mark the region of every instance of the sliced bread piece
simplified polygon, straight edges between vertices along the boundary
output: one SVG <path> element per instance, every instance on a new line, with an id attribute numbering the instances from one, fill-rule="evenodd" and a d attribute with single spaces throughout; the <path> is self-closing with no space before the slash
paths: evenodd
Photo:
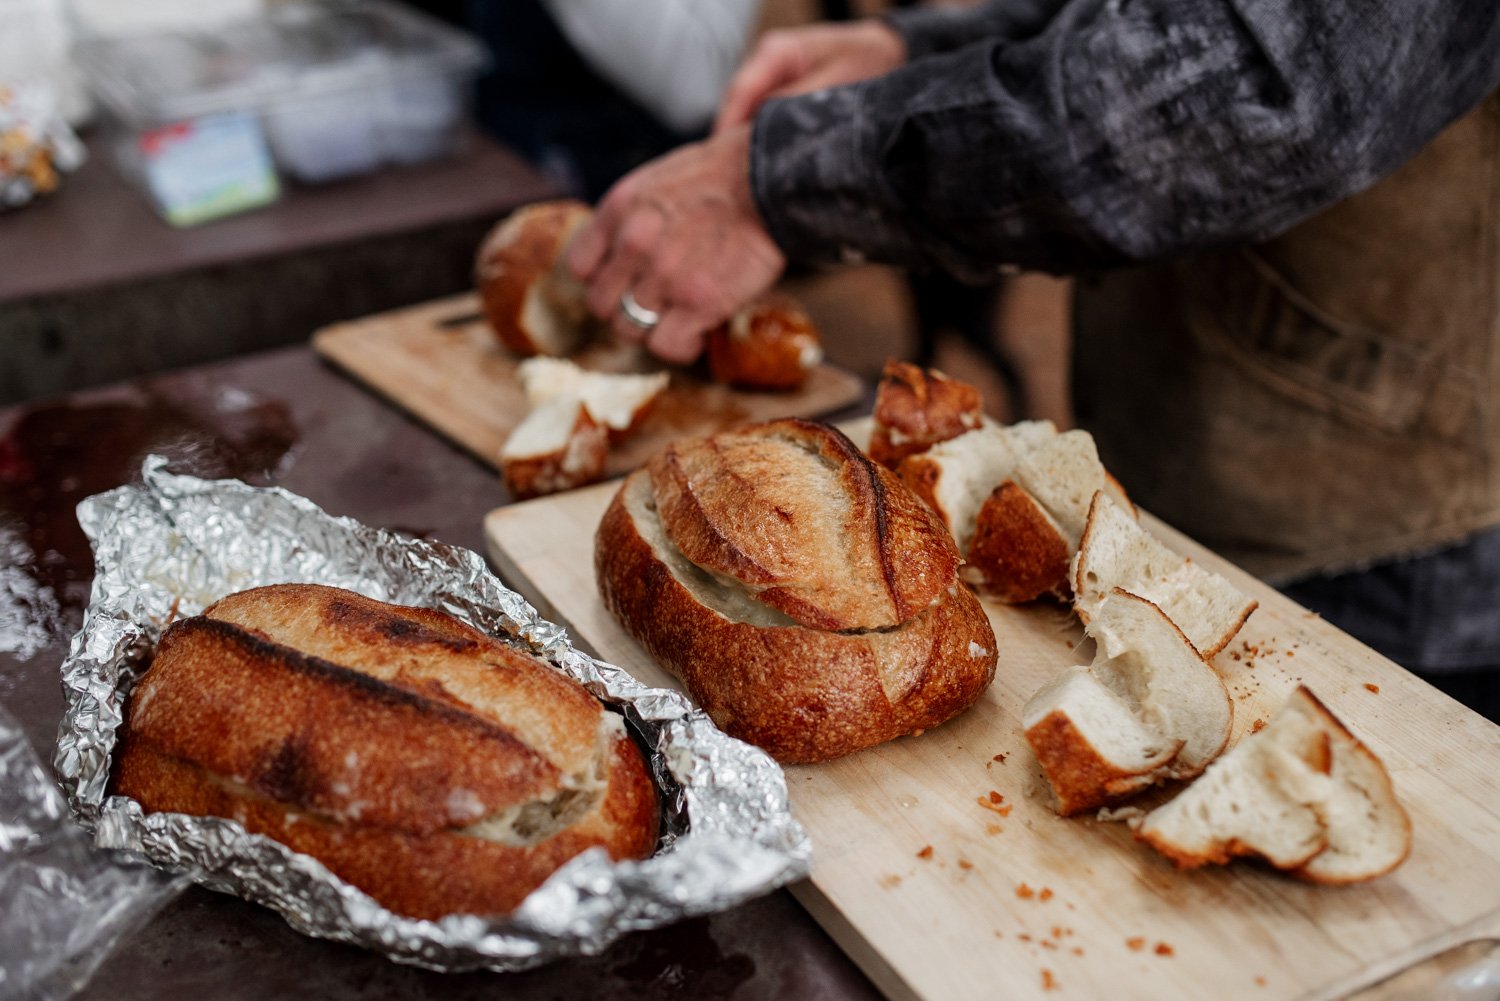
<path id="1" fill-rule="evenodd" d="M 578 397 L 565 394 L 554 397 L 531 411 L 506 440 L 500 454 L 502 477 L 513 498 L 521 500 L 579 487 L 603 478 L 608 451 L 608 435 L 605 426 L 594 419 Z"/>
<path id="2" fill-rule="evenodd" d="M 1175 553 L 1141 527 L 1129 513 L 1101 490 L 1091 501 L 1083 537 L 1074 561 L 1072 577 L 1076 611 L 1086 623 L 1092 618 L 1099 603 L 1117 587 L 1146 598 L 1162 609 L 1207 659 L 1222 651 L 1258 605 L 1223 577 Z"/>
<path id="3" fill-rule="evenodd" d="M 1093 438 L 1087 431 L 1071 430 L 1052 437 L 1028 452 L 1017 465 L 1013 478 L 1043 506 L 1058 524 L 1071 552 L 1076 551 L 1087 523 L 1090 505 L 1095 494 L 1106 487 L 1108 477 L 1099 459 Z"/>
<path id="4" fill-rule="evenodd" d="M 1308 689 L 1300 686 L 1264 729 L 1245 738 L 1175 799 L 1145 816 L 1135 834 L 1184 868 L 1227 862 L 1235 856 L 1256 855 L 1303 878 L 1323 883 L 1347 883 L 1372 879 L 1394 869 L 1408 855 L 1411 823 L 1395 796 L 1383 766 Z"/>
<path id="5" fill-rule="evenodd" d="M 558 396 L 569 395 L 580 399 L 594 420 L 606 427 L 612 441 L 618 441 L 640 425 L 670 382 L 670 373 L 630 374 L 608 373 L 584 369 L 570 360 L 547 357 L 534 357 L 523 361 L 518 368 L 518 375 L 530 405 L 535 408 Z"/>
<path id="6" fill-rule="evenodd" d="M 1069 573 L 1072 554 L 1062 527 L 1030 493 L 1009 479 L 996 487 L 977 512 L 974 534 L 965 552 L 966 564 L 961 570 L 962 578 L 985 594 L 1008 603 L 1024 603 L 1048 596 L 1066 599 L 1070 596 Z"/>
<path id="7" fill-rule="evenodd" d="M 1179 752 L 1183 742 L 1163 738 L 1161 734 L 1146 727 L 1124 698 L 1103 684 L 1088 668 L 1076 665 L 1047 684 L 1028 701 L 1023 714 L 1025 736 L 1052 786 L 1060 815 L 1071 815 L 1121 800 L 1152 785 Z"/>
<path id="8" fill-rule="evenodd" d="M 941 517 L 962 552 L 967 552 L 972 541 L 980 508 L 998 485 L 1009 477 L 1024 454 L 1057 431 L 1050 421 L 1028 421 L 1009 426 L 991 425 L 975 429 L 934 445 L 926 451 L 902 459 L 896 470 L 901 479 Z"/>
<path id="9" fill-rule="evenodd" d="M 981 426 L 983 422 L 981 395 L 976 387 L 934 369 L 924 369 L 913 364 L 892 359 L 887 361 L 877 390 L 873 413 L 874 421 L 868 452 L 871 459 L 893 470 L 908 456 L 925 451 L 935 444 L 958 436 Z"/>
<path id="10" fill-rule="evenodd" d="M 1227 746 L 1233 722 L 1233 704 L 1224 682 L 1172 620 L 1158 606 L 1140 596 L 1118 589 L 1101 601 L 1087 629 L 1099 648 L 1091 670 L 1104 684 L 1127 701 L 1150 730 L 1184 742 L 1177 756 L 1163 774 L 1165 778 L 1186 779 L 1200 774 Z"/>
<path id="11" fill-rule="evenodd" d="M 772 296 L 753 303 L 707 334 L 706 349 L 710 374 L 714 381 L 752 390 L 788 391 L 801 387 L 810 372 L 823 360 L 823 350 L 818 331 L 809 316 L 794 302 L 783 296 Z"/>
<path id="12" fill-rule="evenodd" d="M 1226 746 L 1233 718 L 1232 702 L 1221 680 L 1170 620 L 1151 602 L 1120 590 L 1101 603 L 1090 630 L 1098 645 L 1090 668 L 1073 668 L 1033 696 L 1023 713 L 1027 739 L 1056 793 L 1061 813 L 1067 814 L 1115 803 L 1161 781 L 1197 776 Z"/>

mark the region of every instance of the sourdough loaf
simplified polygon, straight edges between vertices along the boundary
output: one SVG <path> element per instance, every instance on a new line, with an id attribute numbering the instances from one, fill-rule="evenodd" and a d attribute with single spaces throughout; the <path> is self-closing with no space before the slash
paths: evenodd
<path id="1" fill-rule="evenodd" d="M 1299 687 L 1261 732 L 1250 734 L 1171 802 L 1145 815 L 1135 834 L 1184 868 L 1229 861 L 1235 856 L 1256 855 L 1303 878 L 1319 883 L 1351 883 L 1375 878 L 1397 867 L 1410 852 L 1411 822 L 1396 797 L 1384 765 L 1305 687 Z"/>
<path id="2" fill-rule="evenodd" d="M 975 597 L 957 581 L 958 553 L 936 516 L 885 469 L 869 461 L 842 433 L 825 425 L 795 419 L 770 422 L 670 446 L 625 481 L 600 522 L 595 549 L 596 576 L 605 604 L 653 657 L 685 682 L 692 696 L 724 731 L 763 747 L 784 762 L 822 761 L 944 722 L 976 700 L 993 677 L 997 651 L 993 632 Z"/>
<path id="3" fill-rule="evenodd" d="M 417 917 L 509 912 L 566 860 L 596 845 L 617 859 L 645 857 L 655 845 L 658 812 L 653 784 L 623 722 L 568 677 L 439 611 L 386 605 L 340 589 L 288 583 L 234 594 L 166 630 L 151 666 L 131 694 L 119 748 L 115 792 L 137 799 L 147 811 L 225 816 L 318 860 L 393 911 Z"/>
<path id="4" fill-rule="evenodd" d="M 562 200 L 530 204 L 511 214 L 487 235 L 479 250 L 475 266 L 475 279 L 487 320 L 500 342 L 519 355 L 565 356 L 580 347 L 594 330 L 583 287 L 568 270 L 562 256 L 571 238 L 592 217 L 592 210 L 580 201 Z"/>

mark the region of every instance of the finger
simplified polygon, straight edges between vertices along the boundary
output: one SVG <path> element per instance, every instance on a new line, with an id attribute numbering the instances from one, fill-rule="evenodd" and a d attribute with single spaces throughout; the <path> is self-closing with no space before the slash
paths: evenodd
<path id="1" fill-rule="evenodd" d="M 799 72 L 800 59 L 786 46 L 768 39 L 746 62 L 736 73 L 728 85 L 713 127 L 714 134 L 748 121 L 767 96 L 794 81 Z"/>
<path id="2" fill-rule="evenodd" d="M 601 320 L 609 320 L 615 315 L 622 294 L 634 286 L 640 273 L 646 269 L 647 260 L 661 238 L 665 225 L 665 215 L 654 206 L 645 206 L 630 212 L 622 221 L 603 263 L 595 269 L 588 285 L 587 300 L 592 313 Z"/>
<path id="3" fill-rule="evenodd" d="M 655 329 L 647 336 L 646 345 L 651 352 L 664 360 L 674 364 L 690 364 L 702 353 L 706 331 L 715 325 L 706 321 L 702 314 L 693 311 L 678 308 L 669 310 Z"/>
<path id="4" fill-rule="evenodd" d="M 631 179 L 629 174 L 613 186 L 599 203 L 590 221 L 573 236 L 565 250 L 565 261 L 568 267 L 580 281 L 587 283 L 606 257 L 619 226 L 629 205 L 632 189 Z"/>

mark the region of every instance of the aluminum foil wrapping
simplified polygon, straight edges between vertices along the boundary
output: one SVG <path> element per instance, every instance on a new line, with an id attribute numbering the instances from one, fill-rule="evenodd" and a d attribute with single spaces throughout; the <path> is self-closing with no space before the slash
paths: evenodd
<path id="1" fill-rule="evenodd" d="M 62 669 L 67 704 L 54 763 L 72 810 L 101 847 L 139 852 L 159 865 L 273 908 L 304 933 L 376 949 L 396 960 L 441 970 L 520 970 L 569 955 L 598 953 L 624 933 L 724 909 L 801 877 L 809 870 L 810 844 L 790 814 L 784 774 L 768 754 L 724 735 L 679 693 L 643 686 L 621 669 L 576 651 L 562 628 L 543 620 L 518 594 L 505 588 L 473 551 L 408 538 L 327 514 L 307 500 L 282 490 L 171 474 L 155 455 L 144 462 L 142 487 L 124 487 L 83 501 L 78 516 L 95 549 L 96 571 L 89 608 Z M 504 919 L 457 915 L 434 922 L 393 914 L 316 862 L 229 820 L 162 813 L 146 815 L 136 800 L 107 794 L 110 761 L 127 694 L 165 625 L 237 590 L 293 580 L 339 586 L 385 601 L 438 608 L 538 655 L 623 712 L 644 740 L 663 803 L 663 837 L 655 855 L 643 861 L 614 863 L 598 848 L 574 858 Z"/>

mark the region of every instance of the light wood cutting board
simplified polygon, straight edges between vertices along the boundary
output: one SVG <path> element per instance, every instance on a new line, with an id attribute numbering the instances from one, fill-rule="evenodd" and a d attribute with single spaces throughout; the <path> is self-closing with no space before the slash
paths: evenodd
<path id="1" fill-rule="evenodd" d="M 497 467 L 501 444 L 529 410 L 515 371 L 520 359 L 500 346 L 481 316 L 478 295 L 468 293 L 327 327 L 315 332 L 312 342 L 315 350 L 489 465 Z M 788 416 L 816 416 L 831 413 L 861 400 L 864 384 L 854 374 L 824 363 L 813 370 L 804 386 L 793 392 L 747 392 L 704 382 L 683 371 L 674 371 L 672 381 L 652 414 L 632 436 L 612 449 L 607 467 L 610 476 L 633 469 L 668 441 L 686 435 L 709 434 L 738 423 Z M 591 348 L 573 357 L 582 366 L 605 371 L 637 371 L 650 367 L 637 350 L 612 346 Z"/>
<path id="2" fill-rule="evenodd" d="M 1247 863 L 1182 873 L 1132 837 L 1125 825 L 1053 814 L 1039 769 L 1020 735 L 1019 710 L 1035 689 L 1065 665 L 1090 659 L 1077 624 L 1061 607 L 986 605 L 1000 647 L 996 682 L 977 705 L 945 726 L 828 763 L 788 768 L 794 811 L 813 839 L 812 878 L 792 888 L 797 897 L 889 997 L 926 999 L 1075 998 L 1340 998 L 1459 942 L 1500 935 L 1500 729 L 1183 537 L 1147 517 L 1147 525 L 1175 549 L 1228 576 L 1262 603 L 1238 638 L 1216 661 L 1236 701 L 1236 740 L 1256 719 L 1267 719 L 1299 681 L 1306 682 L 1386 764 L 1415 828 L 1413 854 L 1399 870 L 1370 884 L 1317 888 Z M 595 654 L 622 666 L 646 683 L 677 687 L 619 627 L 597 598 L 591 556 L 594 529 L 617 484 L 604 485 L 496 510 L 485 521 L 492 556 L 505 579 Z"/>

